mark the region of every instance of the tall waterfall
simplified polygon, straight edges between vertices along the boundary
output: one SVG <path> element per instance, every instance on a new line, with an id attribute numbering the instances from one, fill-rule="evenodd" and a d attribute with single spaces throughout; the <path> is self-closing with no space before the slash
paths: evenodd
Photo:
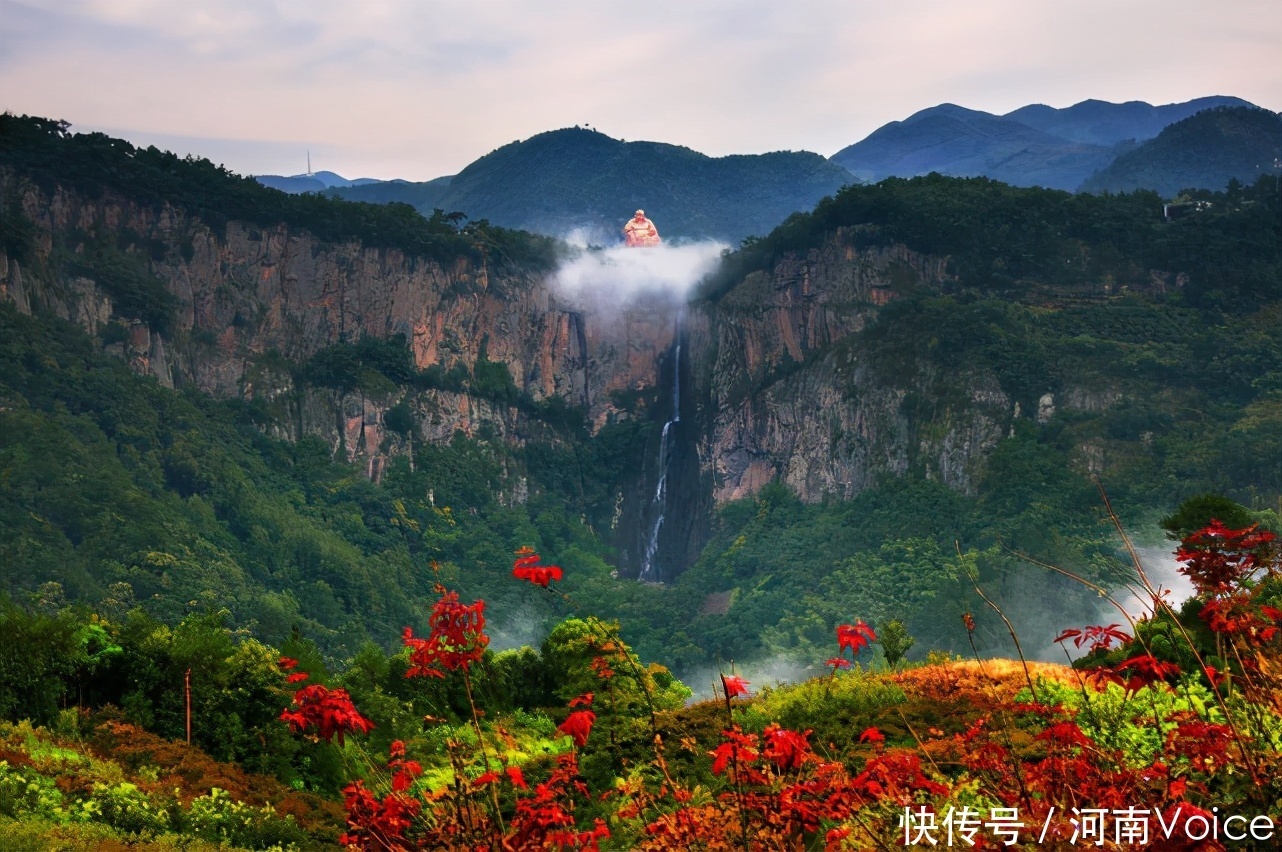
<path id="1" fill-rule="evenodd" d="M 679 338 L 680 320 L 678 316 L 673 360 L 673 380 L 672 413 L 662 428 L 658 464 L 658 481 L 651 503 L 651 512 L 654 518 L 642 558 L 638 579 L 645 582 L 658 582 L 662 579 L 657 562 L 660 534 L 668 507 L 668 496 L 667 481 L 674 454 L 673 450 L 676 438 L 674 427 L 680 422 L 681 399 L 680 394 L 681 344 Z"/>

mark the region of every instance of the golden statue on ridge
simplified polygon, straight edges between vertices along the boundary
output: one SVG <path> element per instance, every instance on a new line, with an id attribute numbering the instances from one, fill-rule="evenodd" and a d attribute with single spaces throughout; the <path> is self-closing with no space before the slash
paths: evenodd
<path id="1" fill-rule="evenodd" d="M 650 220 L 646 218 L 643 210 L 637 210 L 633 218 L 624 226 L 623 231 L 627 247 L 649 247 L 658 246 L 661 241 L 656 227 Z"/>

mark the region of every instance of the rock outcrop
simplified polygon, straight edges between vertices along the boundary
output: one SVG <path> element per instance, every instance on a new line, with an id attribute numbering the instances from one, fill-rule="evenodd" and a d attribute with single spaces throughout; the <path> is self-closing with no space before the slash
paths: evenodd
<path id="1" fill-rule="evenodd" d="M 367 337 L 406 336 L 417 368 L 473 366 L 481 359 L 505 364 L 517 388 L 538 402 L 557 395 L 573 406 L 586 406 L 592 423 L 599 426 L 620 413 L 611 400 L 611 390 L 654 387 L 656 363 L 672 342 L 676 305 L 660 298 L 608 306 L 582 304 L 554 292 L 547 275 L 508 264 L 460 259 L 446 264 L 354 242 L 328 243 L 284 225 L 264 229 L 233 221 L 218 230 L 174 206 L 145 206 L 108 193 L 94 199 L 56 188 L 51 194 L 0 170 L 0 196 L 16 202 L 34 232 L 25 259 L 0 253 L 0 295 L 23 311 L 46 310 L 100 335 L 120 319 L 109 293 L 84 262 L 96 242 L 109 241 L 163 283 L 177 305 L 171 327 L 161 330 L 132 319 L 108 341 L 138 369 L 168 386 L 193 385 L 216 396 L 261 400 L 274 415 L 268 428 L 286 438 L 317 434 L 351 457 L 365 457 L 376 472 L 375 458 L 388 447 L 381 414 L 398 400 L 395 391 L 348 393 L 296 386 L 291 371 L 323 347 Z M 414 395 L 424 440 L 448 441 L 458 430 L 471 436 L 485 423 L 509 440 L 520 440 L 524 421 L 515 407 L 462 392 L 431 390 Z"/>
<path id="2" fill-rule="evenodd" d="M 701 467 L 709 474 L 717 503 L 748 496 L 777 477 L 806 499 L 850 498 L 884 474 L 902 474 L 913 468 L 965 492 L 972 488 L 976 462 L 1006 434 L 1014 406 L 993 376 L 979 371 L 948 375 L 906 364 L 893 370 L 863 341 L 863 332 L 883 304 L 920 288 L 939 288 L 947 282 L 946 259 L 912 252 L 902 247 L 857 248 L 853 233 L 842 228 L 804 256 L 788 255 L 767 271 L 753 272 L 717 300 L 695 306 L 689 327 L 707 428 L 700 449 Z"/>

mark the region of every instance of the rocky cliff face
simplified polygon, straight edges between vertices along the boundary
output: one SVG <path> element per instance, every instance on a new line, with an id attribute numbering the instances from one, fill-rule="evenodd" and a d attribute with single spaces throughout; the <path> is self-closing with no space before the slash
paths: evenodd
<path id="1" fill-rule="evenodd" d="M 193 385 L 216 396 L 260 400 L 275 414 L 269 428 L 286 438 L 317 434 L 351 457 L 364 457 L 376 475 L 388 445 L 381 414 L 396 401 L 397 393 L 345 393 L 295 387 L 290 368 L 324 347 L 369 336 L 406 335 L 417 367 L 472 365 L 483 356 L 506 365 L 516 385 L 537 400 L 559 396 L 572 406 L 586 405 L 595 425 L 618 413 L 610 398 L 610 390 L 654 386 L 659 357 L 671 344 L 676 306 L 657 298 L 607 310 L 558 297 L 545 276 L 509 266 L 460 260 L 443 264 L 355 243 L 325 243 L 288 227 L 256 228 L 230 221 L 221 232 L 175 208 L 142 206 L 109 194 L 93 199 L 60 190 L 51 195 L 0 171 L 0 197 L 15 199 L 34 229 L 33 249 L 23 260 L 0 253 L 0 295 L 24 311 L 47 310 L 101 335 L 119 318 L 108 291 L 81 262 L 96 241 L 113 239 L 177 299 L 175 322 L 164 332 L 134 320 L 109 340 L 137 368 L 168 386 Z M 434 390 L 414 395 L 424 439 L 444 442 L 460 430 L 470 436 L 485 423 L 509 440 L 519 440 L 525 424 L 517 409 L 462 393 Z"/>
<path id="2" fill-rule="evenodd" d="M 820 248 L 778 261 L 770 270 L 753 272 L 717 300 L 692 306 L 687 332 L 692 341 L 693 371 L 705 429 L 698 446 L 700 463 L 718 503 L 751 495 L 777 477 L 810 502 L 829 496 L 848 499 L 884 474 L 900 475 L 913 470 L 963 491 L 971 491 L 984 456 L 1007 434 L 1019 410 L 992 373 L 971 365 L 931 363 L 930 359 L 882 351 L 864 334 L 883 304 L 922 288 L 935 289 L 947 285 L 946 259 L 918 254 L 903 247 L 857 248 L 853 232 L 839 229 Z M 1048 395 L 1043 404 L 1052 408 L 1056 400 Z"/>

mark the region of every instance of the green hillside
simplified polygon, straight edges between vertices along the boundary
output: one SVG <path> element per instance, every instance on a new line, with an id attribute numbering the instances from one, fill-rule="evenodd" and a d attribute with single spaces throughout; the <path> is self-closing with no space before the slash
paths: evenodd
<path id="1" fill-rule="evenodd" d="M 559 236 L 575 229 L 597 229 L 612 237 L 638 207 L 654 218 L 664 237 L 739 239 L 768 232 L 791 213 L 806 209 L 852 180 L 847 171 L 816 154 L 794 151 L 712 158 L 686 148 L 655 142 L 626 142 L 589 129 L 571 128 L 544 133 L 504 146 L 477 160 L 453 177 L 424 184 L 398 184 L 330 190 L 330 194 L 343 198 L 405 201 L 429 215 L 433 208 L 464 213 L 472 219 L 485 219 L 500 226 Z"/>
<path id="2" fill-rule="evenodd" d="M 1152 190 L 1169 200 L 1185 189 L 1220 190 L 1232 180 L 1249 185 L 1262 176 L 1276 175 L 1282 167 L 1277 164 L 1282 152 L 1282 117 L 1268 110 L 1250 107 L 1222 107 L 1202 112 L 1169 126 L 1155 138 L 1124 154 L 1111 164 L 1081 183 L 1082 192 L 1128 192 L 1140 189 Z"/>
<path id="3" fill-rule="evenodd" d="M 265 187 L 252 178 L 237 175 L 204 159 L 178 156 L 153 146 L 143 149 L 101 133 L 73 133 L 66 122 L 0 113 L 0 168 L 9 168 L 47 190 L 57 185 L 95 197 L 110 189 L 143 204 L 170 204 L 187 210 L 218 230 L 232 219 L 260 226 L 282 224 L 306 229 L 321 239 L 331 241 L 357 240 L 369 246 L 401 249 L 411 255 L 440 259 L 477 255 L 481 246 L 489 246 L 498 257 L 512 258 L 531 267 L 547 267 L 553 260 L 553 245 L 547 240 L 474 222 L 461 231 L 442 217 L 422 216 L 406 205 L 345 203 L 314 193 L 293 195 Z M 13 253 L 21 253 L 21 219 L 11 213 L 5 217 L 5 247 Z"/>

